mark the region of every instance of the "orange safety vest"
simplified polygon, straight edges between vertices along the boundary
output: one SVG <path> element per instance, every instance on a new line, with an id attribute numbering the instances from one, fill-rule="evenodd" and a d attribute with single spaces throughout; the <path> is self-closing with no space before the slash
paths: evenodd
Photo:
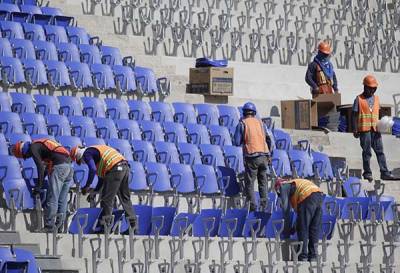
<path id="1" fill-rule="evenodd" d="M 243 150 L 244 154 L 263 153 L 268 153 L 269 151 L 266 141 L 266 137 L 264 127 L 261 121 L 254 117 L 250 117 L 243 119 L 244 127 L 244 141 Z"/>
<path id="2" fill-rule="evenodd" d="M 331 80 L 327 78 L 320 66 L 317 63 L 317 67 L 316 78 L 317 84 L 319 88 L 319 94 L 331 94 L 333 93 L 333 89 Z"/>
<path id="3" fill-rule="evenodd" d="M 380 106 L 379 97 L 375 95 L 374 96 L 374 104 L 371 110 L 367 100 L 363 95 L 359 95 L 358 98 L 359 109 L 358 122 L 358 132 L 363 132 L 376 131 L 376 126 L 379 119 L 379 112 Z"/>
<path id="4" fill-rule="evenodd" d="M 295 211 L 297 211 L 298 205 L 311 195 L 312 193 L 317 192 L 322 192 L 318 186 L 317 186 L 312 182 L 308 180 L 302 179 L 295 179 L 291 181 L 293 182 L 291 183 L 295 183 L 296 189 L 296 190 L 291 197 L 290 200 L 291 205 Z"/>
<path id="5" fill-rule="evenodd" d="M 38 139 L 33 141 L 32 144 L 37 143 L 39 143 L 43 145 L 52 152 L 58 153 L 67 156 L 65 157 L 69 157 L 70 155 L 67 149 L 64 147 L 59 143 L 54 140 L 50 139 L 42 138 L 43 139 Z M 53 169 L 53 163 L 51 160 L 45 159 L 47 160 L 43 160 L 47 167 L 48 171 L 48 173 L 51 173 Z"/>
<path id="6" fill-rule="evenodd" d="M 100 154 L 100 160 L 97 164 L 96 166 L 97 170 L 97 175 L 102 178 L 105 177 L 106 173 L 110 171 L 113 167 L 122 161 L 126 160 L 118 151 L 111 147 L 104 145 L 95 145 L 90 147 L 90 148 L 94 148 L 98 150 Z"/>

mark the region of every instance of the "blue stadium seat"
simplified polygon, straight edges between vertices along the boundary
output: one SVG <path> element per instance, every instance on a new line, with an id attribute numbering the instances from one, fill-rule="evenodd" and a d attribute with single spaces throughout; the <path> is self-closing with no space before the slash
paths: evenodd
<path id="1" fill-rule="evenodd" d="M 127 119 L 117 119 L 116 121 L 115 119 L 115 124 L 118 130 L 119 138 L 125 139 L 129 141 L 134 140 L 142 140 L 142 137 L 140 128 L 137 122 L 138 121 Z"/>
<path id="2" fill-rule="evenodd" d="M 155 142 L 154 145 L 156 153 L 157 161 L 160 163 L 166 164 L 175 163 L 180 163 L 180 156 L 176 147 L 174 143 L 165 142 L 163 141 L 158 141 L 160 142 Z"/>
<path id="3" fill-rule="evenodd" d="M 29 20 L 33 23 L 38 24 L 43 26 L 51 24 L 53 18 L 51 17 L 53 16 L 42 14 L 32 14 L 31 16 L 31 20 Z"/>
<path id="4" fill-rule="evenodd" d="M 68 231 L 71 234 L 79 234 L 80 230 L 79 226 L 80 227 L 82 228 L 83 234 L 92 234 L 96 233 L 96 226 L 99 218 L 101 214 L 101 208 L 79 208 L 76 212 L 73 217 L 70 225 Z"/>
<path id="5" fill-rule="evenodd" d="M 140 128 L 141 126 L 143 140 L 146 140 L 152 142 L 160 141 L 164 141 L 165 140 L 163 131 L 160 123 L 151 121 L 142 120 L 140 123 Z"/>
<path id="6" fill-rule="evenodd" d="M 33 14 L 42 14 L 42 12 L 39 6 L 35 5 L 23 4 L 21 5 L 20 6 L 20 11 L 23 12 Z"/>
<path id="7" fill-rule="evenodd" d="M 138 88 L 142 93 L 142 95 L 151 97 L 155 95 L 158 90 L 156 77 L 155 76 L 153 70 L 149 68 L 137 66 L 136 65 L 134 70 L 135 74 Z"/>
<path id="8" fill-rule="evenodd" d="M 24 59 L 22 61 L 25 73 L 26 80 L 27 84 L 27 86 L 29 89 L 34 87 L 38 89 L 43 89 L 47 87 L 49 83 L 48 80 L 47 75 L 46 68 L 42 61 L 34 59 Z"/>
<path id="9" fill-rule="evenodd" d="M 65 62 L 80 62 L 80 54 L 76 45 L 72 43 L 64 42 L 56 44 L 57 52 L 58 52 L 59 60 Z"/>
<path id="10" fill-rule="evenodd" d="M 175 216 L 171 229 L 170 235 L 174 237 L 178 237 L 186 234 L 191 231 L 190 230 L 194 222 L 198 215 L 199 214 L 189 213 L 179 213 L 179 214 Z"/>
<path id="11" fill-rule="evenodd" d="M 31 137 L 27 134 L 21 133 L 17 133 L 10 135 L 8 139 L 10 145 L 12 145 L 18 142 L 18 141 L 22 141 L 26 142 L 27 141 L 31 141 Z"/>
<path id="12" fill-rule="evenodd" d="M 57 50 L 53 42 L 44 41 L 38 40 L 34 41 L 33 40 L 33 44 L 36 52 L 36 58 L 41 60 L 44 61 L 50 60 L 54 61 L 58 61 L 58 55 Z"/>
<path id="13" fill-rule="evenodd" d="M 23 67 L 21 62 L 18 58 L 6 57 L 0 57 L 0 62 L 2 69 L 2 74 L 4 81 L 3 79 L 1 83 L 4 87 L 10 84 L 15 86 L 16 87 L 25 85 L 26 82 Z"/>
<path id="14" fill-rule="evenodd" d="M 203 103 L 205 104 L 195 104 L 194 106 L 197 112 L 197 120 L 199 124 L 202 124 L 207 126 L 210 125 L 219 125 L 219 112 L 217 106 L 211 104 L 207 104 Z"/>
<path id="15" fill-rule="evenodd" d="M 282 149 L 288 151 L 291 149 L 292 145 L 292 143 L 290 135 L 284 131 L 280 129 L 275 129 L 273 130 L 273 134 L 275 141 L 276 149 Z"/>
<path id="16" fill-rule="evenodd" d="M 16 5 L 11 3 L 0 3 L 0 10 L 2 11 L 6 11 L 11 13 L 12 12 L 20 12 L 20 8 Z"/>
<path id="17" fill-rule="evenodd" d="M 2 34 L 2 37 L 10 39 L 14 38 L 17 39 L 24 39 L 24 34 L 23 29 L 21 25 L 22 24 L 18 22 L 8 21 L 0 21 L 0 30 Z"/>
<path id="18" fill-rule="evenodd" d="M 96 89 L 100 92 L 114 92 L 116 89 L 116 87 L 113 73 L 110 66 L 107 65 L 94 63 L 95 64 L 91 64 L 90 69 L 93 76 L 93 82 Z"/>
<path id="19" fill-rule="evenodd" d="M 348 197 L 344 199 L 344 201 L 341 213 L 340 218 L 346 220 L 352 219 L 358 221 L 365 220 L 367 217 L 370 200 L 370 198 L 366 197 Z"/>
<path id="20" fill-rule="evenodd" d="M 80 53 L 81 59 L 81 61 L 88 64 L 88 65 L 97 64 L 102 64 L 101 59 L 101 55 L 99 50 L 97 46 L 93 45 L 83 44 L 78 45 Z"/>
<path id="21" fill-rule="evenodd" d="M 273 211 L 271 217 L 266 226 L 265 231 L 265 237 L 268 238 L 276 238 L 278 232 L 283 230 L 284 221 L 283 212 L 282 210 L 275 210 L 277 211 Z M 291 219 L 289 226 L 289 228 L 293 227 L 295 214 L 291 210 L 289 219 Z M 284 236 L 287 235 L 282 233 L 284 232 L 282 232 L 280 238 L 283 239 L 288 239 Z"/>
<path id="22" fill-rule="evenodd" d="M 47 127 L 50 135 L 53 135 L 54 137 L 63 136 L 70 136 L 71 134 L 71 128 L 68 120 L 66 116 L 55 114 L 48 114 L 46 117 L 47 123 Z"/>
<path id="23" fill-rule="evenodd" d="M 308 151 L 294 149 L 290 149 L 288 153 L 290 160 L 292 168 L 292 171 L 296 170 L 297 175 L 302 178 L 310 178 L 314 176 L 313 166 L 313 162 L 311 157 Z"/>
<path id="24" fill-rule="evenodd" d="M 28 112 L 33 113 L 35 113 L 35 106 L 32 95 L 24 93 L 11 92 L 10 94 L 12 102 L 11 108 L 13 112 L 20 113 Z"/>
<path id="25" fill-rule="evenodd" d="M 96 129 L 91 118 L 83 116 L 73 116 L 69 117 L 70 122 L 72 131 L 71 131 L 74 136 L 78 136 L 82 139 L 86 137 L 97 137 L 96 130 Z"/>
<path id="26" fill-rule="evenodd" d="M 276 150 L 273 150 L 271 162 L 277 176 L 282 177 L 291 177 L 292 175 L 291 166 L 288 154 L 285 150 L 274 149 Z"/>
<path id="27" fill-rule="evenodd" d="M 243 151 L 242 147 L 232 146 L 223 146 L 222 148 L 227 166 L 235 170 L 235 172 L 239 173 L 243 173 L 245 171 L 244 166 L 243 155 Z"/>
<path id="28" fill-rule="evenodd" d="M 4 134 L 0 133 L 0 155 L 8 155 L 8 145 L 6 140 Z"/>
<path id="29" fill-rule="evenodd" d="M 174 188 L 176 188 L 178 194 L 185 195 L 192 195 L 196 193 L 197 193 L 197 186 L 194 179 L 192 169 L 190 165 L 175 163 L 173 163 L 168 165 L 168 167 L 170 172 L 171 180 L 171 184 L 172 184 Z"/>
<path id="30" fill-rule="evenodd" d="M 133 71 L 130 67 L 126 66 L 118 65 L 114 65 L 113 67 L 112 65 L 112 70 L 115 77 L 115 81 L 117 89 L 119 89 L 121 93 L 127 94 L 131 94 L 136 92 L 137 88 L 136 82 L 135 75 Z"/>
<path id="31" fill-rule="evenodd" d="M 363 189 L 361 180 L 357 177 L 350 177 L 344 181 L 343 186 L 344 192 L 347 198 L 348 197 L 366 197 L 365 190 Z"/>
<path id="32" fill-rule="evenodd" d="M 16 261 L 22 263 L 28 263 L 27 269 L 26 273 L 36 273 L 40 272 L 40 269 L 33 254 L 33 253 L 28 250 L 20 248 L 13 248 L 13 251 L 16 257 Z"/>
<path id="33" fill-rule="evenodd" d="M 93 120 L 95 124 L 97 132 L 97 134 L 100 138 L 109 139 L 114 138 L 118 138 L 118 132 L 112 119 L 104 118 L 95 117 L 97 118 L 93 118 Z"/>
<path id="34" fill-rule="evenodd" d="M 106 109 L 104 101 L 100 98 L 92 97 L 81 97 L 82 107 L 83 105 L 83 111 L 84 115 L 90 117 L 94 118 L 97 117 L 101 117 L 105 118 L 106 116 Z"/>
<path id="35" fill-rule="evenodd" d="M 172 227 L 174 216 L 175 218 L 176 208 L 174 207 L 153 207 L 152 212 L 152 217 L 151 221 L 152 225 L 151 235 L 156 235 L 156 231 L 158 231 L 158 235 L 165 236 L 171 235 L 170 234 L 170 232 Z"/>
<path id="36" fill-rule="evenodd" d="M 153 162 L 149 162 L 145 163 L 145 165 L 146 170 L 148 183 L 152 191 L 152 192 L 162 194 L 170 194 L 172 193 L 174 189 L 172 185 L 171 186 L 170 177 L 168 171 L 167 166 L 164 164 Z"/>
<path id="37" fill-rule="evenodd" d="M 100 45 L 100 49 L 102 57 L 102 63 L 105 64 L 112 66 L 117 65 L 123 65 L 123 59 L 120 51 L 119 48 L 112 47 L 110 46 L 106 46 L 102 45 L 101 47 Z"/>
<path id="38" fill-rule="evenodd" d="M 82 141 L 83 145 L 86 146 L 102 145 L 106 145 L 105 140 L 103 138 L 91 137 L 85 137 Z"/>
<path id="39" fill-rule="evenodd" d="M 46 115 L 51 114 L 59 114 L 59 104 L 56 97 L 54 96 L 36 94 L 35 96 L 34 94 L 34 99 L 36 103 L 36 111 L 46 116 Z"/>
<path id="40" fill-rule="evenodd" d="M 175 112 L 174 117 L 174 121 L 185 125 L 189 123 L 193 123 L 191 124 L 197 123 L 197 117 L 195 109 L 193 105 L 194 104 L 178 102 L 173 102 L 172 105 L 174 109 Z"/>
<path id="41" fill-rule="evenodd" d="M 135 235 L 150 235 L 151 231 L 152 206 L 142 205 L 133 205 L 134 208 L 136 216 L 137 217 L 138 227 L 135 231 Z M 120 231 L 121 234 L 127 234 L 129 230 L 129 226 L 128 223 L 125 218 L 122 221 Z"/>
<path id="42" fill-rule="evenodd" d="M 24 133 L 24 130 L 18 114 L 11 112 L 0 112 L 0 123 L 1 133 L 3 133 L 8 139 L 11 135 L 15 134 L 19 134 Z"/>
<path id="43" fill-rule="evenodd" d="M 53 139 L 53 140 L 55 139 L 54 136 L 50 135 L 49 136 L 46 132 L 46 134 L 35 134 L 31 135 L 31 137 L 32 141 L 44 138 Z"/>
<path id="44" fill-rule="evenodd" d="M 147 141 L 137 140 L 133 140 L 130 142 L 133 149 L 135 159 L 138 161 L 143 163 L 148 162 L 157 162 L 156 157 L 154 149 L 152 143 Z"/>
<path id="45" fill-rule="evenodd" d="M 165 141 L 173 143 L 186 143 L 187 141 L 187 137 L 185 129 L 182 124 L 173 122 L 164 122 L 163 124 L 163 128 L 165 136 Z"/>
<path id="46" fill-rule="evenodd" d="M 322 226 L 319 238 L 321 240 L 324 238 L 328 239 L 326 240 L 331 240 L 335 229 L 336 221 L 336 217 L 332 215 L 323 215 L 322 218 Z"/>
<path id="47" fill-rule="evenodd" d="M 67 34 L 64 27 L 52 25 L 45 25 L 44 28 L 46 35 L 47 42 L 48 41 L 50 41 L 54 43 L 54 44 L 63 43 L 68 43 L 69 41 Z"/>
<path id="48" fill-rule="evenodd" d="M 182 163 L 191 165 L 198 164 L 202 164 L 202 160 L 199 149 L 196 145 L 189 143 L 178 143 L 177 146 L 180 156 L 181 161 Z"/>
<path id="49" fill-rule="evenodd" d="M 215 125 L 211 125 L 207 128 L 209 129 L 210 139 L 210 143 L 212 144 L 221 146 L 221 147 L 226 145 L 230 146 L 232 145 L 232 141 L 231 136 L 227 128 L 223 126 Z"/>
<path id="50" fill-rule="evenodd" d="M 55 138 L 57 139 L 56 140 L 66 148 L 69 150 L 76 146 L 81 146 L 82 144 L 82 142 L 80 138 L 75 136 L 59 136 Z"/>
<path id="51" fill-rule="evenodd" d="M 0 260 L 2 261 L 1 266 L 2 272 L 11 272 L 20 273 L 27 272 L 29 264 L 29 261 L 25 260 L 26 261 L 18 261 L 11 251 L 11 248 L 7 246 L 2 246 L 4 247 L 0 247 Z"/>
<path id="52" fill-rule="evenodd" d="M 231 132 L 234 130 L 239 122 L 240 116 L 238 109 L 235 107 L 227 105 L 217 105 L 217 106 L 219 113 L 219 119 L 220 125 L 224 126 L 229 128 Z"/>
<path id="53" fill-rule="evenodd" d="M 189 142 L 193 144 L 199 145 L 202 144 L 210 144 L 210 140 L 209 133 L 205 125 L 199 124 L 187 124 L 186 127 Z"/>
<path id="54" fill-rule="evenodd" d="M 44 6 L 40 8 L 42 9 L 41 10 L 43 14 L 54 16 L 62 16 L 63 14 L 61 10 L 62 9 L 52 7 Z"/>
<path id="55" fill-rule="evenodd" d="M 311 154 L 313 159 L 313 163 L 314 171 L 317 171 L 319 177 L 323 180 L 328 181 L 332 181 L 334 178 L 333 170 L 331 164 L 330 160 L 327 154 L 326 154 L 319 152 L 312 152 Z"/>
<path id="56" fill-rule="evenodd" d="M 220 237 L 231 237 L 229 236 L 238 237 L 242 237 L 244 227 L 248 213 L 248 209 L 228 209 L 225 213 L 221 218 L 221 223 L 219 228 L 218 235 Z"/>
<path id="57" fill-rule="evenodd" d="M 23 12 L 14 12 L 10 13 L 8 17 L 9 17 L 10 21 L 18 22 L 21 23 L 25 23 L 30 21 L 33 15 L 29 13 Z"/>
<path id="58" fill-rule="evenodd" d="M 30 135 L 40 134 L 44 135 L 48 135 L 48 132 L 46 123 L 43 115 L 42 114 L 30 113 L 22 113 L 21 116 L 21 120 L 23 124 L 24 130 Z"/>
<path id="59" fill-rule="evenodd" d="M 233 169 L 223 166 L 217 166 L 216 169 L 217 178 L 219 182 L 219 185 L 220 189 L 224 196 L 231 197 L 236 197 L 240 195 L 241 191 L 241 189 L 235 172 Z"/>
<path id="60" fill-rule="evenodd" d="M 48 80 L 50 85 L 54 88 L 60 89 L 61 90 L 65 90 L 71 88 L 72 84 L 70 79 L 69 72 L 64 62 L 61 62 L 52 60 L 42 61 L 45 65 L 47 70 Z"/>
<path id="61" fill-rule="evenodd" d="M 84 44 L 92 44 L 93 42 L 93 40 L 89 35 L 84 28 L 78 27 L 67 26 L 66 29 L 68 35 L 71 42 L 77 45 Z M 94 37 L 95 40 L 95 38 L 99 39 L 96 37 Z"/>
<path id="62" fill-rule="evenodd" d="M 197 186 L 199 189 L 199 193 L 202 195 L 209 196 L 213 196 L 220 195 L 221 193 L 217 178 L 215 171 L 215 170 L 212 166 L 199 164 L 196 164 L 192 166 L 192 167 L 195 179 Z"/>
<path id="63" fill-rule="evenodd" d="M 82 114 L 82 104 L 79 98 L 78 97 L 70 96 L 57 96 L 59 102 L 60 108 L 60 114 L 66 115 L 67 117 L 72 116 L 81 116 Z"/>
<path id="64" fill-rule="evenodd" d="M 169 103 L 165 103 L 161 102 L 151 101 L 149 104 L 152 110 L 152 119 L 157 122 L 163 123 L 164 122 L 173 122 L 174 118 L 173 109 Z"/>
<path id="65" fill-rule="evenodd" d="M 225 166 L 225 162 L 223 154 L 221 149 L 219 146 L 210 144 L 200 144 L 199 147 L 202 156 L 202 160 L 203 164 L 214 166 L 214 167 L 219 166 Z"/>
<path id="66" fill-rule="evenodd" d="M 128 140 L 115 138 L 110 138 L 112 139 L 108 139 L 107 144 L 112 147 L 118 151 L 124 156 L 126 160 L 131 161 L 133 161 L 134 160 L 132 150 L 132 148 Z"/>
<path id="67" fill-rule="evenodd" d="M 31 41 L 30 40 L 20 39 L 10 39 L 10 43 L 12 47 L 15 54 L 15 57 L 21 59 L 36 59 L 36 57 L 35 50 Z"/>
<path id="68" fill-rule="evenodd" d="M 4 92 L 0 92 L 0 112 L 11 112 L 11 99 L 8 93 Z"/>
<path id="69" fill-rule="evenodd" d="M 92 75 L 88 65 L 86 63 L 74 62 L 67 62 L 65 63 L 69 70 L 70 75 L 74 83 L 75 87 L 82 91 L 91 90 L 95 87 L 94 86 L 92 78 Z"/>
<path id="70" fill-rule="evenodd" d="M 128 100 L 127 102 L 129 107 L 130 112 L 129 113 L 130 119 L 137 120 L 137 121 L 146 120 L 151 120 L 151 109 L 148 103 L 143 101 L 132 100 Z"/>
<path id="71" fill-rule="evenodd" d="M 3 56 L 12 57 L 14 56 L 12 50 L 11 43 L 10 45 L 9 39 L 5 38 L 0 38 L 0 56 L 3 57 Z"/>
<path id="72" fill-rule="evenodd" d="M 199 215 L 195 220 L 193 224 L 193 236 L 198 237 L 213 237 L 217 236 L 221 219 L 222 215 L 222 211 L 219 209 L 202 209 Z"/>
<path id="73" fill-rule="evenodd" d="M 115 121 L 121 119 L 129 119 L 129 109 L 128 104 L 124 100 L 109 98 L 105 98 L 104 100 L 106 107 L 106 114 L 107 116 Z"/>
<path id="74" fill-rule="evenodd" d="M 255 211 L 256 212 L 250 212 L 247 217 L 246 220 L 243 230 L 243 237 L 247 238 L 253 236 L 252 232 L 256 232 L 255 236 L 259 237 L 263 237 L 264 235 L 263 234 L 271 216 L 271 213 Z"/>
<path id="75" fill-rule="evenodd" d="M 148 192 L 149 190 L 149 186 L 148 188 L 146 173 L 142 164 L 142 163 L 135 161 L 129 161 L 130 171 L 131 173 L 130 178 L 130 182 L 129 187 L 132 192 L 138 193 L 143 192 Z"/>
<path id="76" fill-rule="evenodd" d="M 46 41 L 46 36 L 43 28 L 41 25 L 29 23 L 22 23 L 23 29 L 25 34 L 24 35 L 25 39 L 27 39 L 33 41 L 37 40 Z"/>

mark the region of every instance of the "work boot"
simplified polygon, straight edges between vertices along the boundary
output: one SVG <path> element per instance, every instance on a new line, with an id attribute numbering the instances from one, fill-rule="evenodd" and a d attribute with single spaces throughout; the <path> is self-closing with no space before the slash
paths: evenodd
<path id="1" fill-rule="evenodd" d="M 391 181 L 396 180 L 400 180 L 400 178 L 396 177 L 390 172 L 382 174 L 381 175 L 381 180 Z"/>
<path id="2" fill-rule="evenodd" d="M 373 181 L 373 177 L 372 174 L 364 174 L 363 177 L 365 179 L 369 181 L 367 182 L 372 182 Z"/>

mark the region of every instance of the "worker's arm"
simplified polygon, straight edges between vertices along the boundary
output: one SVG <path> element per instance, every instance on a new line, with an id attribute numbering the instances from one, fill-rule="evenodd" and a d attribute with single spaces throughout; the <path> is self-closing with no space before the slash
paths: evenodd
<path id="1" fill-rule="evenodd" d="M 314 79 L 316 72 L 316 64 L 313 62 L 309 64 L 308 67 L 305 78 L 306 83 L 310 86 L 313 92 L 313 93 L 317 92 L 319 88 L 318 87 L 317 83 L 314 80 Z"/>
<path id="2" fill-rule="evenodd" d="M 86 183 L 84 187 L 87 188 L 91 185 L 96 174 L 97 170 L 95 162 L 91 153 L 89 153 L 85 152 L 83 156 L 83 161 L 87 164 L 89 171 L 88 178 Z"/>
<path id="3" fill-rule="evenodd" d="M 351 120 L 352 124 L 353 132 L 354 137 L 357 138 L 359 137 L 358 130 L 358 123 L 359 105 L 357 97 L 354 101 L 352 109 L 352 116 Z"/>
<path id="4" fill-rule="evenodd" d="M 236 127 L 236 128 L 233 141 L 235 146 L 241 146 L 243 143 L 243 138 L 244 126 L 243 122 L 240 121 Z"/>
<path id="5" fill-rule="evenodd" d="M 280 191 L 281 208 L 282 208 L 284 220 L 284 228 L 283 233 L 285 237 L 289 237 L 291 234 L 291 229 L 292 227 L 290 213 L 291 207 L 289 202 L 291 189 L 291 184 L 285 184 L 281 186 Z"/>
<path id="6" fill-rule="evenodd" d="M 336 74 L 334 70 L 333 75 L 333 86 L 332 86 L 335 92 L 337 93 L 339 91 L 338 88 L 338 84 Z"/>
<path id="7" fill-rule="evenodd" d="M 39 188 L 43 187 L 45 174 L 46 169 L 46 165 L 44 163 L 40 153 L 42 148 L 40 144 L 32 144 L 31 147 L 32 158 L 34 161 L 36 165 L 38 174 L 38 179 L 36 187 Z"/>

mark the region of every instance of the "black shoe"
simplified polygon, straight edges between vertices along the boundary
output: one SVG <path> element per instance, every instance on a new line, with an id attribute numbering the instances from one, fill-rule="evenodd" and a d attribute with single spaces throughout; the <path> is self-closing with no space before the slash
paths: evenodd
<path id="1" fill-rule="evenodd" d="M 381 180 L 391 181 L 396 180 L 400 180 L 400 178 L 396 177 L 391 173 L 389 172 L 390 173 L 382 174 L 381 175 Z"/>
<path id="2" fill-rule="evenodd" d="M 373 181 L 373 177 L 372 174 L 364 174 L 363 177 L 365 179 L 369 181 L 367 182 L 372 182 Z"/>

